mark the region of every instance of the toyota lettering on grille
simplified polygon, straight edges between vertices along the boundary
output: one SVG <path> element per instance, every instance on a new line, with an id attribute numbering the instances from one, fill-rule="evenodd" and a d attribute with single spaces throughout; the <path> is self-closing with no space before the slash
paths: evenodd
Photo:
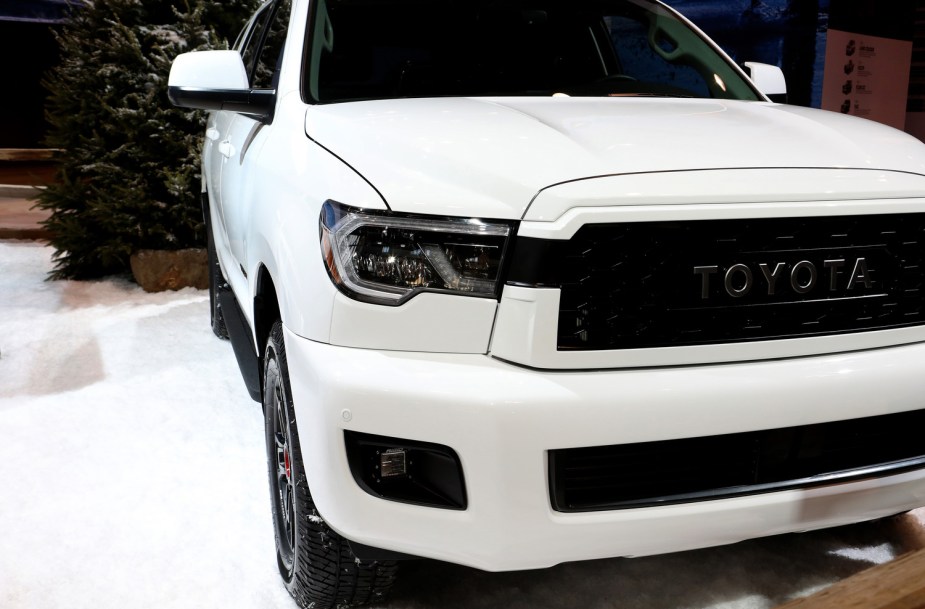
<path id="1" fill-rule="evenodd" d="M 736 263 L 724 268 L 716 265 L 693 266 L 693 273 L 700 277 L 701 300 L 709 300 L 715 293 L 724 291 L 730 296 L 736 298 L 744 297 L 754 290 L 760 290 L 770 297 L 788 290 L 795 295 L 805 295 L 812 292 L 851 293 L 861 288 L 868 289 L 872 287 L 871 270 L 865 257 L 859 257 L 853 260 L 842 258 L 824 260 L 820 263 L 807 260 L 802 260 L 795 263 L 777 262 L 752 264 Z M 714 289 L 714 280 L 722 286 L 722 291 Z"/>

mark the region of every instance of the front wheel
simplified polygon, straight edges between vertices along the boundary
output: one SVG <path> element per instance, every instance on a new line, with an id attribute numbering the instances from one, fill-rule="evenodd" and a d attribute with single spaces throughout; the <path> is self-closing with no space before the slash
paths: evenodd
<path id="1" fill-rule="evenodd" d="M 395 579 L 398 565 L 393 561 L 360 561 L 352 552 L 346 539 L 328 527 L 315 508 L 306 478 L 293 406 L 281 322 L 277 320 L 272 328 L 265 352 L 263 397 L 269 480 L 279 570 L 289 592 L 302 607 L 317 609 L 352 607 L 384 601 Z"/>

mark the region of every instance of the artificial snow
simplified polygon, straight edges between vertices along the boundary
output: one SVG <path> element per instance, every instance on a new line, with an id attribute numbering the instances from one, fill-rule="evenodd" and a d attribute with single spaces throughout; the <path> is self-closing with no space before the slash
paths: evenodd
<path id="1" fill-rule="evenodd" d="M 91 282 L 46 282 L 52 249 L 28 242 L 0 242 L 0 606 L 4 609 L 295 608 L 279 578 L 274 550 L 260 405 L 249 399 L 229 344 L 214 337 L 209 328 L 208 292 L 191 290 L 150 295 L 122 278 Z M 400 609 L 505 608 L 768 609 L 925 544 L 921 510 L 908 517 L 823 531 L 756 540 L 719 548 L 654 557 L 572 563 L 541 571 L 488 573 L 430 560 L 406 563 L 389 607 Z"/>

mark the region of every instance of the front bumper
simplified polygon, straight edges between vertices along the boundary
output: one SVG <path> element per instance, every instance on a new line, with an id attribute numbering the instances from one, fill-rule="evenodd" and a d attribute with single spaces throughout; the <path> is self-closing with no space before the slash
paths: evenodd
<path id="1" fill-rule="evenodd" d="M 517 367 L 482 355 L 427 354 L 343 348 L 309 341 L 285 331 L 291 383 L 307 475 L 317 507 L 329 525 L 349 539 L 366 545 L 493 570 L 539 568 L 574 560 L 661 553 L 735 542 L 747 538 L 837 525 L 880 517 L 925 505 L 925 470 L 816 488 L 657 507 L 586 513 L 558 513 L 550 507 L 546 453 L 550 449 L 640 442 L 787 427 L 915 410 L 925 407 L 924 344 L 814 357 L 717 365 L 588 372 L 548 372 Z M 351 476 L 345 450 L 343 429 L 452 446 L 461 458 L 469 504 L 465 512 L 423 507 L 379 499 L 362 491 Z"/>

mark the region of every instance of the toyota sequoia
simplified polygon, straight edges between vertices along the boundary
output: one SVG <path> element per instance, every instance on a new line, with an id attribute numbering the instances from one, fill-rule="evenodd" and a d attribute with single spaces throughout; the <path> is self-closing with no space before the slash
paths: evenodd
<path id="1" fill-rule="evenodd" d="M 287 587 L 301 605 L 318 609 L 383 601 L 404 558 L 427 557 L 493 571 L 541 568 L 568 561 L 671 552 L 873 519 L 925 505 L 925 146 L 895 129 L 854 117 L 779 103 L 787 89 L 780 69 L 755 62 L 738 66 L 687 19 L 655 0 L 268 0 L 252 17 L 232 50 L 183 53 L 172 65 L 168 94 L 176 106 L 210 110 L 202 152 L 202 198 L 210 255 L 212 330 L 231 341 L 247 391 L 263 406 L 277 564 Z"/>

